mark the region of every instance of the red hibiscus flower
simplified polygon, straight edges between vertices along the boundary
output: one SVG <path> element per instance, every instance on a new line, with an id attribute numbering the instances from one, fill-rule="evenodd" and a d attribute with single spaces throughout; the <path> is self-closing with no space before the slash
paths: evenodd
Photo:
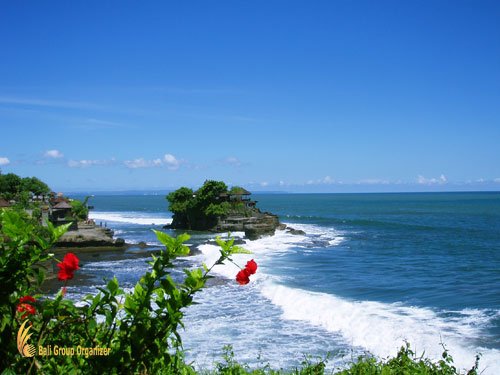
<path id="1" fill-rule="evenodd" d="M 36 308 L 32 305 L 37 302 L 36 301 L 33 297 L 29 296 L 25 296 L 20 298 L 19 303 L 16 308 L 16 310 L 20 313 L 22 313 L 21 318 L 21 319 L 25 319 L 28 315 L 34 315 L 36 312 Z"/>
<path id="2" fill-rule="evenodd" d="M 249 283 L 250 281 L 249 277 L 250 275 L 249 271 L 245 268 L 245 269 L 240 270 L 236 276 L 236 281 L 241 285 L 245 285 Z"/>
<path id="3" fill-rule="evenodd" d="M 64 281 L 72 279 L 76 270 L 79 269 L 79 259 L 75 254 L 71 253 L 67 253 L 64 257 L 62 262 L 58 263 L 57 266 L 59 267 L 58 278 L 59 280 Z"/>
<path id="4" fill-rule="evenodd" d="M 252 259 L 253 260 L 248 261 L 245 267 L 245 268 L 251 276 L 252 275 L 256 273 L 258 267 L 256 262 Z"/>

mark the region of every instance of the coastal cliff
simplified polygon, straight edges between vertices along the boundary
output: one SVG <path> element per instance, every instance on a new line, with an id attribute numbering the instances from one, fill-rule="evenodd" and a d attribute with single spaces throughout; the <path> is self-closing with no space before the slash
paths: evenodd
<path id="1" fill-rule="evenodd" d="M 178 229 L 205 230 L 217 232 L 226 231 L 244 231 L 247 238 L 253 240 L 265 235 L 273 235 L 278 228 L 283 229 L 287 228 L 280 223 L 277 216 L 268 212 L 262 212 L 256 207 L 257 201 L 250 199 L 251 193 L 245 189 L 237 186 L 228 189 L 225 183 L 220 181 L 207 180 L 200 189 L 194 191 L 187 187 L 183 187 L 167 195 L 169 207 L 173 214 L 173 222 L 166 228 Z"/>

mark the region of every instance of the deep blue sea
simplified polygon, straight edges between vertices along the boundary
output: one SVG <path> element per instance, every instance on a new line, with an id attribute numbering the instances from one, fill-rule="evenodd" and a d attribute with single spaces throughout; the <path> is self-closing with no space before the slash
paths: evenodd
<path id="1" fill-rule="evenodd" d="M 438 360 L 444 343 L 460 368 L 471 368 L 477 353 L 482 353 L 481 366 L 485 374 L 500 374 L 500 193 L 405 193 L 398 194 L 257 194 L 253 196 L 261 210 L 276 213 L 286 225 L 305 231 L 306 235 L 293 235 L 279 230 L 275 236 L 247 242 L 244 246 L 254 254 L 235 258 L 242 265 L 252 257 L 260 266 L 249 285 L 239 287 L 233 279 L 238 269 L 233 265 L 215 267 L 218 280 L 196 297 L 199 303 L 186 311 L 184 339 L 188 360 L 194 360 L 198 368 L 210 368 L 220 357 L 224 345 L 231 344 L 237 360 L 253 365 L 269 363 L 272 367 L 290 368 L 301 363 L 306 354 L 320 357 L 330 353 L 329 366 L 336 369 L 366 352 L 382 358 L 394 355 L 406 340 L 419 353 Z M 115 230 L 115 235 L 131 243 L 146 242 L 151 245 L 159 245 L 152 231 L 171 221 L 164 195 L 95 195 L 90 202 L 95 208 L 89 216 Z M 147 251 L 132 246 L 124 255 L 86 257 L 81 271 L 89 280 L 85 288 L 69 288 L 76 299 L 80 293 L 95 292 L 95 287 L 103 284 L 103 277 L 117 276 L 125 287 L 131 287 L 146 269 Z M 217 257 L 217 247 L 210 241 L 216 234 L 193 232 L 189 242 L 197 254 L 180 261 L 182 267 L 193 267 L 205 262 L 210 265 Z M 233 233 L 241 238 L 244 233 Z"/>

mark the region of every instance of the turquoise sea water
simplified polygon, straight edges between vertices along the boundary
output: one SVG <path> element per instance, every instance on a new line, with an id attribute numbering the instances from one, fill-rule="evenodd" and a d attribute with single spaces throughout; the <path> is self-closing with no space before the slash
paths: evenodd
<path id="1" fill-rule="evenodd" d="M 301 362 L 303 354 L 323 355 L 332 352 L 330 366 L 336 367 L 365 352 L 384 357 L 394 354 L 406 339 L 417 351 L 438 359 L 442 349 L 439 343 L 444 342 L 460 367 L 471 367 L 476 353 L 483 353 L 481 362 L 486 374 L 500 373 L 500 193 L 416 193 L 409 194 L 254 194 L 260 209 L 276 213 L 287 225 L 306 231 L 304 236 L 278 232 L 275 236 L 245 242 L 260 267 L 249 286 L 239 287 L 233 279 L 237 269 L 230 266 L 216 268 L 219 280 L 198 297 L 199 304 L 186 311 L 185 345 L 189 357 L 202 367 L 210 367 L 219 357 L 223 346 L 231 342 L 238 360 L 254 364 L 260 361 L 276 367 L 291 367 Z M 108 196 L 97 195 L 90 200 L 95 207 L 90 216 L 116 230 L 116 235 L 134 243 L 144 241 L 152 245 L 158 244 L 151 230 L 171 221 L 163 195 Z M 144 257 L 136 256 L 141 250 L 132 248 L 125 259 L 89 259 L 81 270 L 94 280 L 86 292 L 103 282 L 101 277 L 116 274 L 126 286 L 131 286 L 146 268 Z M 215 260 L 217 249 L 210 240 L 214 234 L 194 232 L 190 242 L 200 253 L 182 262 L 188 267 Z M 239 260 L 241 265 L 250 257 L 243 256 Z"/>

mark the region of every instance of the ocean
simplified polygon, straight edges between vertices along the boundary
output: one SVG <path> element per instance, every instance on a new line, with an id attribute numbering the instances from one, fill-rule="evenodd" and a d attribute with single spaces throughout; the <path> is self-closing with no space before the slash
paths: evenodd
<path id="1" fill-rule="evenodd" d="M 288 369 L 298 365 L 309 355 L 317 359 L 328 355 L 328 368 L 336 369 L 364 354 L 371 354 L 381 358 L 395 355 L 406 340 L 417 353 L 439 360 L 445 344 L 459 368 L 472 368 L 476 354 L 481 353 L 480 369 L 491 375 L 500 373 L 500 192 L 475 193 L 329 194 L 253 194 L 259 209 L 277 214 L 286 225 L 305 231 L 305 235 L 293 235 L 279 230 L 276 235 L 253 241 L 245 240 L 245 248 L 252 251 L 253 255 L 240 255 L 234 258 L 241 266 L 253 257 L 260 267 L 247 286 L 239 286 L 234 279 L 238 269 L 232 264 L 213 268 L 218 279 L 196 297 L 197 304 L 185 311 L 186 328 L 182 335 L 188 361 L 194 361 L 197 368 L 212 368 L 220 360 L 225 345 L 232 344 L 236 360 L 249 365 Z M 160 247 L 151 229 L 158 229 L 172 221 L 164 195 L 96 195 L 88 202 L 95 207 L 89 217 L 115 231 L 115 235 L 135 244 L 141 242 Z M 130 289 L 147 268 L 148 251 L 134 245 L 123 254 L 84 257 L 81 272 L 86 278 L 85 284 L 68 287 L 68 295 L 75 299 L 86 293 L 96 293 L 96 287 L 104 284 L 103 278 L 117 276 L 123 286 Z M 211 241 L 216 234 L 204 232 L 192 232 L 190 242 L 195 254 L 178 262 L 182 268 L 214 263 L 219 250 Z M 243 237 L 243 233 L 232 233 L 237 237 Z"/>

